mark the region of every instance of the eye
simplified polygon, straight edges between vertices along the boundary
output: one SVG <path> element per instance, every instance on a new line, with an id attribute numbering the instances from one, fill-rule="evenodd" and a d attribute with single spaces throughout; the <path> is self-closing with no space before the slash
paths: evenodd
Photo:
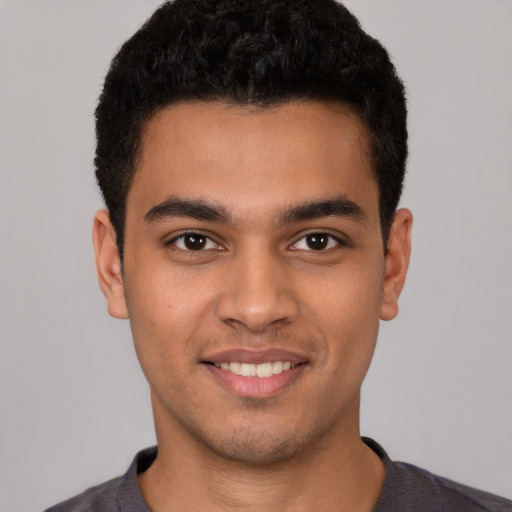
<path id="1" fill-rule="evenodd" d="M 311 233 L 302 237 L 290 247 L 294 250 L 305 250 L 322 251 L 333 248 L 338 246 L 343 245 L 343 242 L 338 238 L 328 233 Z"/>
<path id="2" fill-rule="evenodd" d="M 174 238 L 167 243 L 168 246 L 174 246 L 179 249 L 185 251 L 198 251 L 216 249 L 222 248 L 210 238 L 204 234 L 193 232 L 188 233 L 184 233 Z"/>

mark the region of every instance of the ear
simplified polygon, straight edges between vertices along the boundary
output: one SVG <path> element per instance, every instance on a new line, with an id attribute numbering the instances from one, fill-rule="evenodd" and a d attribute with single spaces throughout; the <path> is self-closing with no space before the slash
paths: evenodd
<path id="1" fill-rule="evenodd" d="M 413 219 L 412 214 L 408 209 L 400 209 L 396 213 L 389 235 L 385 265 L 385 269 L 383 298 L 380 318 L 383 320 L 391 320 L 397 316 L 398 312 L 398 299 L 404 285 L 410 258 L 411 246 L 411 232 Z"/>
<path id="2" fill-rule="evenodd" d="M 93 243 L 95 252 L 96 268 L 98 278 L 101 289 L 107 300 L 109 314 L 113 317 L 121 319 L 128 318 L 121 267 L 121 262 L 116 242 L 116 235 L 107 210 L 100 210 L 95 214 L 93 229 Z"/>

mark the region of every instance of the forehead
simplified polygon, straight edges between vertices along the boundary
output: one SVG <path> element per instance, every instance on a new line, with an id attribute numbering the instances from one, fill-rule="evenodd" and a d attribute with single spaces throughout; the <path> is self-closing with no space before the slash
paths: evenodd
<path id="1" fill-rule="evenodd" d="M 347 108 L 337 105 L 312 102 L 292 103 L 270 108 L 234 107 L 219 103 L 192 102 L 173 105 L 161 110 L 150 119 L 143 132 L 138 167 L 128 196 L 127 211 L 128 217 L 133 204 L 149 208 L 169 195 L 212 200 L 225 206 L 256 211 L 281 208 L 293 203 L 343 194 L 358 202 L 367 203 L 364 208 L 377 212 L 378 194 L 371 163 L 367 131 L 362 121 Z"/>

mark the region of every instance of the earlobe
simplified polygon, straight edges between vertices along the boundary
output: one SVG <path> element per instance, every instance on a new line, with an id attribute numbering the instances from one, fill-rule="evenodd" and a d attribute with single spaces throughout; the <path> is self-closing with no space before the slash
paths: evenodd
<path id="1" fill-rule="evenodd" d="M 388 241 L 388 248 L 386 258 L 386 264 L 384 280 L 382 308 L 381 306 L 381 320 L 391 320 L 397 316 L 398 312 L 398 299 L 404 285 L 410 258 L 411 247 L 412 213 L 407 209 L 401 209 L 396 212 Z"/>
<path id="2" fill-rule="evenodd" d="M 124 319 L 128 318 L 124 289 L 123 278 L 121 270 L 121 262 L 116 242 L 116 238 L 115 231 L 110 220 L 109 213 L 105 210 L 100 210 L 95 214 L 93 229 L 93 242 L 95 253 L 96 267 L 99 284 L 107 301 L 109 314 L 115 318 Z"/>

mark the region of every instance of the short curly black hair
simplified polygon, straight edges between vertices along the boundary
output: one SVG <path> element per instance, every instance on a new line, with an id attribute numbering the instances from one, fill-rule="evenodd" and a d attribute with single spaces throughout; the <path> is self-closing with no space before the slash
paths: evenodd
<path id="1" fill-rule="evenodd" d="M 127 194 L 136 169 L 143 126 L 157 111 L 177 101 L 221 101 L 241 106 L 268 107 L 296 100 L 303 101 L 338 102 L 347 106 L 362 119 L 368 129 L 374 171 L 379 190 L 379 208 L 383 240 L 385 246 L 402 191 L 407 154 L 406 100 L 404 87 L 383 45 L 363 31 L 357 19 L 343 6 L 334 0 L 174 0 L 163 4 L 123 46 L 112 61 L 96 111 L 96 177 L 116 232 L 118 248 L 122 259 Z"/>

